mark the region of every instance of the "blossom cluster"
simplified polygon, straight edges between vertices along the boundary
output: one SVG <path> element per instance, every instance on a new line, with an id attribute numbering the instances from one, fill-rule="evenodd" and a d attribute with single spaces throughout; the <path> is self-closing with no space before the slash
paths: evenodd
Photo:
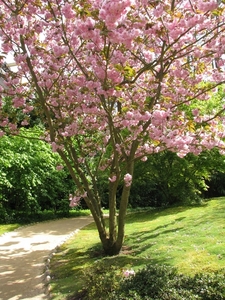
<path id="1" fill-rule="evenodd" d="M 223 152 L 225 148 L 224 138 L 225 126 L 224 108 L 222 101 L 206 114 L 205 109 L 212 96 L 224 82 L 225 58 L 225 5 L 215 0 L 175 1 L 173 6 L 170 0 L 161 1 L 133 0 L 93 0 L 72 2 L 68 0 L 60 1 L 44 1 L 28 0 L 24 6 L 18 2 L 0 1 L 1 11 L 0 33 L 1 37 L 0 52 L 14 57 L 17 69 L 8 72 L 0 87 L 0 136 L 9 131 L 17 132 L 17 127 L 28 126 L 33 116 L 38 115 L 46 129 L 46 140 L 51 144 L 53 151 L 68 153 L 69 160 L 73 159 L 78 169 L 86 163 L 84 170 L 91 169 L 94 158 L 99 159 L 98 170 L 105 170 L 112 164 L 123 164 L 131 160 L 127 158 L 146 160 L 148 155 L 167 149 L 175 151 L 181 158 L 190 152 L 199 154 L 203 149 L 217 147 Z M 13 116 L 8 116 L 4 98 L 12 98 Z M 123 181 L 128 188 L 132 182 L 132 174 L 126 173 Z M 72 206 L 77 204 L 81 195 L 70 196 Z M 117 178 L 113 174 L 108 181 L 115 182 Z M 75 153 L 70 149 L 74 144 Z"/>
<path id="2" fill-rule="evenodd" d="M 129 269 L 125 270 L 124 270 L 123 274 L 125 277 L 134 276 L 135 275 L 135 271 L 133 269 L 127 270 Z"/>
<path id="3" fill-rule="evenodd" d="M 126 188 L 127 187 L 131 186 L 132 182 L 132 175 L 128 173 L 124 175 L 124 180 Z"/>
<path id="4" fill-rule="evenodd" d="M 82 195 L 78 190 L 74 193 L 76 194 L 70 194 L 69 196 L 70 206 L 73 207 L 78 206 L 80 202 L 81 199 L 87 197 L 87 193 L 85 191 Z"/>

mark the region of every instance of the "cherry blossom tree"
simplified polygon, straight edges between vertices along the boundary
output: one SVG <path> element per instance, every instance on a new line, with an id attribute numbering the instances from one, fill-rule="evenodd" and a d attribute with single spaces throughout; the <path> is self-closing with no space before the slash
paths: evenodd
<path id="1" fill-rule="evenodd" d="M 110 255 L 119 253 L 124 240 L 125 218 L 133 176 L 134 163 L 138 160 L 146 160 L 149 155 L 168 149 L 175 152 L 181 157 L 191 152 L 197 155 L 203 150 L 218 147 L 223 154 L 225 131 L 224 106 L 221 99 L 221 105 L 213 108 L 209 114 L 204 114 L 198 104 L 209 101 L 211 96 L 224 81 L 225 25 L 224 1 L 206 0 L 76 0 L 0 0 L 0 9 L 1 62 L 8 55 L 14 58 L 17 69 L 7 73 L 0 89 L 1 95 L 0 135 L 7 133 L 16 134 L 19 130 L 17 121 L 4 110 L 6 96 L 11 99 L 13 107 L 22 111 L 24 117 L 19 126 L 27 126 L 33 110 L 39 116 L 45 129 L 45 135 L 43 139 L 52 145 L 52 150 L 58 152 L 68 169 L 77 187 L 74 195 L 70 195 L 71 206 L 76 205 L 81 197 L 85 200 L 94 218 L 105 253 Z M 108 172 L 109 190 L 109 225 L 106 226 L 100 199 L 98 179 L 102 172 Z M 118 187 L 123 182 L 121 198 L 116 200 Z M 115 203 L 119 203 L 118 213 Z"/>

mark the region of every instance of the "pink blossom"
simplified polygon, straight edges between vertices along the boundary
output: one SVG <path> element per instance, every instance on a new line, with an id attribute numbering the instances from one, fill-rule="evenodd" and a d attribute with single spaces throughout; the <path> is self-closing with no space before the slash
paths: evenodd
<path id="1" fill-rule="evenodd" d="M 110 182 L 115 182 L 117 178 L 114 174 L 110 179 L 110 177 L 108 178 Z"/>
<path id="2" fill-rule="evenodd" d="M 56 168 L 56 170 L 60 171 L 61 170 L 64 168 L 62 165 L 57 165 Z"/>
<path id="3" fill-rule="evenodd" d="M 54 142 L 53 141 L 51 145 L 52 147 L 52 151 L 55 152 L 57 151 L 58 147 L 58 145 Z"/>
<path id="4" fill-rule="evenodd" d="M 132 181 L 132 175 L 128 173 L 126 174 L 125 174 L 124 178 L 125 186 L 128 187 L 131 185 Z"/>
<path id="5" fill-rule="evenodd" d="M 25 126 L 29 124 L 27 120 L 23 120 L 21 123 L 21 125 Z"/>
<path id="6" fill-rule="evenodd" d="M 78 206 L 80 202 L 81 198 L 83 198 L 87 197 L 87 192 L 80 193 L 79 191 L 76 191 L 75 195 L 71 194 L 69 195 L 70 205 L 72 207 Z"/>
<path id="7" fill-rule="evenodd" d="M 199 110 L 197 109 L 193 109 L 192 112 L 195 117 L 197 117 L 199 114 Z"/>
<path id="8" fill-rule="evenodd" d="M 54 55 L 55 53 L 56 57 L 59 57 L 64 54 L 68 52 L 68 48 L 67 46 L 63 46 L 56 45 L 53 47 Z"/>
<path id="9" fill-rule="evenodd" d="M 28 113 L 32 111 L 34 108 L 33 106 L 26 106 L 23 110 L 24 113 Z"/>
<path id="10" fill-rule="evenodd" d="M 130 270 L 125 270 L 123 273 L 124 277 L 134 276 L 135 275 L 135 271 L 132 269 Z"/>
<path id="11" fill-rule="evenodd" d="M 80 201 L 81 197 L 77 196 L 73 196 L 71 193 L 69 198 L 70 202 L 70 206 L 73 207 L 78 206 Z"/>
<path id="12" fill-rule="evenodd" d="M 202 2 L 204 1 L 199 1 L 198 8 L 203 12 L 211 11 L 212 10 L 216 9 L 218 7 L 218 3 L 214 0 L 215 1 Z"/>
<path id="13" fill-rule="evenodd" d="M 157 17 L 157 18 L 161 16 L 162 16 L 164 8 L 163 9 L 163 5 L 158 5 L 154 10 L 153 12 L 155 17 Z"/>
<path id="14" fill-rule="evenodd" d="M 17 125 L 15 124 L 9 123 L 8 125 L 10 130 L 13 131 L 17 130 Z"/>
<path id="15" fill-rule="evenodd" d="M 62 9 L 62 12 L 64 16 L 68 19 L 70 19 L 76 16 L 75 15 L 75 14 L 72 8 L 71 4 L 67 3 L 66 2 Z"/>
<path id="16" fill-rule="evenodd" d="M 147 156 L 145 156 L 142 158 L 140 159 L 144 162 L 147 161 L 148 157 L 147 159 Z"/>

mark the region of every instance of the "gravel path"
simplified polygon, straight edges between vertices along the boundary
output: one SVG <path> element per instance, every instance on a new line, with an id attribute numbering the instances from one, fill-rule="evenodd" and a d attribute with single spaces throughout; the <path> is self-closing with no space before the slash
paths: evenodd
<path id="1" fill-rule="evenodd" d="M 45 261 L 53 250 L 64 241 L 73 233 L 93 221 L 92 217 L 86 216 L 88 217 L 82 217 L 70 219 L 62 219 L 54 221 L 40 223 L 20 228 L 12 232 L 10 232 L 0 237 L 0 300 L 18 300 L 22 299 L 31 300 L 37 300 L 48 299 L 44 292 L 45 273 L 43 274 L 45 267 Z"/>

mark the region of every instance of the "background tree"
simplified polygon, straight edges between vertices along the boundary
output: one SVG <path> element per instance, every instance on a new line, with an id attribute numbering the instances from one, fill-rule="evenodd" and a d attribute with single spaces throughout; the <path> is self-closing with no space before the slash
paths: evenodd
<path id="1" fill-rule="evenodd" d="M 223 171 L 224 173 L 225 165 L 224 156 L 220 155 L 216 149 L 213 149 L 209 151 L 204 151 L 199 155 L 197 156 L 190 153 L 183 158 L 178 157 L 175 153 L 169 151 L 165 151 L 151 155 L 146 163 L 140 161 L 135 165 L 134 174 L 134 180 L 131 188 L 131 192 L 129 204 L 133 207 L 144 207 L 149 206 L 156 207 L 183 204 L 189 204 L 200 203 L 207 195 L 211 195 L 212 198 L 218 195 L 213 189 L 218 182 L 215 177 Z M 224 184 L 221 179 L 220 186 L 224 191 Z"/>
<path id="2" fill-rule="evenodd" d="M 38 128 L 34 128 L 28 129 L 21 129 L 21 134 L 18 136 L 3 136 L 0 140 L 0 222 L 21 222 L 36 221 L 42 217 L 43 210 L 51 210 L 57 215 L 68 215 L 69 211 L 69 194 L 73 192 L 75 188 L 71 177 L 66 169 L 62 168 L 62 161 L 57 153 L 52 153 L 50 146 L 38 139 L 43 132 Z"/>
<path id="3" fill-rule="evenodd" d="M 45 127 L 45 140 L 51 144 L 53 150 L 58 152 L 65 163 L 77 187 L 77 192 L 71 200 L 71 205 L 76 205 L 80 198 L 84 198 L 94 218 L 104 250 L 108 254 L 117 254 L 121 249 L 124 237 L 125 218 L 133 175 L 135 160 L 145 160 L 147 155 L 168 149 L 177 153 L 181 158 L 190 152 L 198 155 L 203 149 L 217 147 L 224 150 L 224 106 L 215 107 L 206 115 L 199 108 L 187 113 L 185 107 L 192 103 L 207 101 L 220 84 L 224 82 L 224 62 L 225 38 L 224 5 L 216 1 L 168 0 L 163 1 L 127 0 L 105 1 L 101 0 L 69 1 L 65 0 L 43 1 L 30 0 L 18 1 L 1 0 L 0 31 L 2 42 L 2 52 L 12 54 L 19 69 L 15 73 L 10 72 L 1 89 L 2 94 L 12 97 L 14 107 L 20 107 L 26 115 L 21 125 L 26 126 L 29 122 L 29 117 L 34 108 Z M 102 171 L 108 169 L 109 187 L 109 227 L 107 231 L 101 207 L 98 188 L 98 179 Z M 16 125 L 3 110 L 1 117 L 1 134 L 8 132 L 15 134 L 19 131 Z M 116 197 L 118 186 L 122 180 L 123 184 L 118 213 L 118 221 L 116 214 Z M 5 104 L 2 99 L 1 108 Z"/>

